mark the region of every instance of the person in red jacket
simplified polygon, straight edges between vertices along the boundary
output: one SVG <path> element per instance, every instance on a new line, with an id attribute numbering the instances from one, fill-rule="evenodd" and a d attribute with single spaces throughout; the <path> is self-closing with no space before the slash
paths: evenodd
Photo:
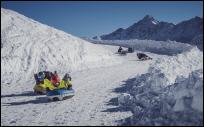
<path id="1" fill-rule="evenodd" d="M 51 80 L 52 84 L 56 87 L 59 85 L 60 81 L 60 79 L 56 71 L 55 70 L 53 76 L 52 74 Z"/>

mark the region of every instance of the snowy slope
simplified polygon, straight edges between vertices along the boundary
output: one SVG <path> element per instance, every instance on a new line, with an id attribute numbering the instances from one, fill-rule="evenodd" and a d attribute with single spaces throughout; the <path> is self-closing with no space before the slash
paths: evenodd
<path id="1" fill-rule="evenodd" d="M 1 73 L 2 77 L 1 80 L 1 84 L 10 83 L 13 81 L 16 83 L 16 81 L 28 80 L 29 78 L 33 78 L 33 74 L 41 70 L 56 70 L 59 72 L 64 73 L 69 71 L 73 71 L 96 67 L 111 65 L 119 62 L 113 54 L 109 51 L 98 45 L 93 44 L 59 30 L 53 28 L 33 20 L 13 11 L 1 8 L 1 69 L 2 67 Z"/>
<path id="2" fill-rule="evenodd" d="M 101 126 L 102 125 L 116 125 L 118 124 L 116 120 L 124 119 L 132 115 L 131 111 L 125 112 L 114 112 L 119 107 L 114 105 L 109 104 L 111 99 L 119 96 L 113 90 L 123 84 L 125 80 L 134 76 L 137 74 L 141 74 L 146 73 L 149 66 L 152 61 L 148 61 L 142 62 L 137 60 L 136 52 L 131 54 L 127 54 L 127 56 L 121 57 L 123 63 L 106 67 L 96 68 L 85 70 L 73 72 L 71 74 L 72 78 L 73 88 L 77 91 L 74 97 L 70 99 L 62 101 L 56 102 L 48 102 L 46 96 L 41 96 L 33 94 L 33 88 L 34 80 L 29 80 L 24 84 L 17 86 L 12 89 L 7 85 L 2 86 L 1 105 L 1 125 L 15 125 L 13 126 L 22 125 L 26 125 L 24 126 L 33 125 L 55 125 L 57 126 L 62 125 L 67 126 L 88 125 L 92 126 L 97 125 Z M 108 46 L 100 45 L 113 53 L 119 48 L 116 46 Z M 150 54 L 156 59 L 161 56 L 154 54 Z"/>
<path id="3" fill-rule="evenodd" d="M 203 52 L 201 52 L 198 48 L 194 47 L 194 48 L 187 50 L 186 51 L 174 56 L 167 56 L 164 58 L 160 58 L 153 63 L 153 64 L 149 70 L 149 72 L 154 73 L 158 72 L 159 71 L 160 73 L 164 73 L 168 80 L 165 85 L 170 85 L 176 81 L 177 76 L 182 76 L 187 78 L 189 74 L 193 71 L 204 68 L 203 67 Z"/>
<path id="4" fill-rule="evenodd" d="M 28 83 L 11 90 L 9 86 L 3 87 L 1 103 L 1 125 L 71 125 L 107 125 L 121 125 L 118 121 L 130 118 L 131 123 L 127 123 L 127 125 L 164 125 L 163 122 L 167 125 L 179 125 L 183 122 L 183 125 L 189 125 L 184 118 L 190 119 L 190 124 L 196 125 L 200 125 L 200 118 L 202 118 L 202 113 L 199 111 L 202 107 L 200 99 L 202 99 L 202 72 L 200 71 L 192 76 L 191 80 L 184 81 L 185 85 L 180 85 L 174 89 L 174 85 L 166 84 L 173 80 L 170 77 L 167 68 L 183 71 L 183 73 L 176 73 L 175 75 L 180 75 L 188 78 L 187 73 L 200 67 L 202 60 L 192 59 L 192 61 L 197 60 L 192 63 L 190 58 L 193 56 L 197 56 L 203 54 L 197 49 L 194 48 L 176 56 L 159 55 L 154 53 L 144 52 L 154 59 L 151 61 L 137 61 L 136 53 L 141 51 L 136 51 L 123 57 L 122 56 L 123 62 L 120 64 L 107 67 L 97 68 L 76 72 L 72 72 L 73 86 L 76 91 L 76 95 L 70 99 L 58 102 L 48 102 L 46 96 L 37 96 L 33 94 L 32 87 L 29 86 L 34 83 L 33 79 L 27 82 Z M 194 96 L 192 107 L 196 110 L 188 110 L 194 113 L 189 112 L 185 113 L 182 108 L 187 108 L 181 104 L 182 98 L 189 97 L 190 93 L 194 93 L 190 97 Z M 114 53 L 118 48 L 118 46 L 103 46 Z M 174 81 L 180 83 L 187 78 L 173 79 Z M 120 97 L 120 93 L 126 90 L 131 94 L 124 94 Z M 126 83 L 125 86 L 131 89 L 123 89 L 119 88 Z M 177 121 L 179 114 L 183 116 L 179 121 Z M 119 96 L 119 100 L 120 105 L 117 105 L 117 96 Z M 161 106 L 160 115 L 156 110 Z M 188 87 L 185 82 L 189 82 L 192 87 Z M 174 91 L 176 96 L 171 98 Z M 173 87 L 169 91 L 167 86 Z M 169 105 L 176 105 L 170 109 Z M 181 110 L 175 114 L 174 110 Z M 162 66 L 162 60 L 165 60 L 163 67 Z M 172 62 L 167 60 L 172 58 Z M 197 84 L 194 88 L 195 81 Z M 183 59 L 185 63 L 181 63 Z M 181 66 L 177 66 L 180 62 Z M 189 67 L 187 71 L 185 67 Z M 172 75 L 174 71 L 170 71 Z M 178 104 L 174 103 L 178 100 Z M 121 108 L 123 104 L 125 108 Z M 139 107 L 144 105 L 147 107 Z M 131 108 L 131 111 L 126 109 Z M 153 67 L 156 69 L 149 69 Z M 135 78 L 136 74 L 139 76 Z M 153 70 L 159 70 L 157 71 L 151 71 Z"/>
<path id="5" fill-rule="evenodd" d="M 136 78 L 131 84 L 129 84 L 130 93 L 119 96 L 119 101 L 120 105 L 124 108 L 128 108 L 132 111 L 133 115 L 130 117 L 124 120 L 122 124 L 127 125 L 140 125 L 145 126 L 143 125 L 159 126 L 164 125 L 168 126 L 172 125 L 183 126 L 203 126 L 203 70 L 195 70 L 186 78 L 179 78 L 175 83 L 168 87 L 162 88 L 155 90 L 151 83 L 154 85 L 156 82 L 162 84 L 166 84 L 165 79 L 157 79 L 160 75 L 149 76 L 151 75 L 146 74 Z M 161 73 L 160 76 L 161 78 Z"/>
<path id="6" fill-rule="evenodd" d="M 173 56 L 160 57 L 149 65 L 148 73 L 136 76 L 131 83 L 127 84 L 128 89 L 126 90 L 126 94 L 123 93 L 118 99 L 120 104 L 125 108 L 129 107 L 133 114 L 134 115 L 127 119 L 122 124 L 135 125 L 197 125 L 203 125 L 203 62 L 203 53 L 197 48 L 193 48 L 180 54 Z"/>

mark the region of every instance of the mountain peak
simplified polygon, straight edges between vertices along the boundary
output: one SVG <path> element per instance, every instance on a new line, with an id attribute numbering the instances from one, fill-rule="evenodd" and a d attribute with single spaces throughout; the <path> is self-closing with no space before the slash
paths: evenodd
<path id="1" fill-rule="evenodd" d="M 154 19 L 154 17 L 150 15 L 146 15 L 142 20 L 139 21 L 143 23 L 147 23 L 150 24 L 148 23 L 154 24 L 155 24 L 155 25 L 159 23 L 158 21 Z"/>
<path id="2" fill-rule="evenodd" d="M 154 19 L 153 16 L 149 15 L 147 15 L 142 19 L 145 20 L 143 19 L 147 20 L 151 20 Z"/>
<path id="3" fill-rule="evenodd" d="M 123 28 L 119 28 L 115 31 L 120 32 L 124 30 Z"/>
<path id="4" fill-rule="evenodd" d="M 196 16 L 193 18 L 191 19 L 198 20 L 202 20 L 202 18 L 198 16 Z"/>
<path id="5" fill-rule="evenodd" d="M 142 40 L 147 39 L 153 40 L 164 41 L 168 40 L 168 39 L 180 42 L 187 43 L 191 41 L 194 37 L 201 34 L 202 36 L 203 32 L 203 21 L 202 17 L 195 16 L 194 18 L 187 20 L 175 25 L 172 23 L 165 22 L 154 19 L 153 16 L 149 15 L 145 15 L 143 18 L 129 27 L 125 29 L 118 29 L 115 31 L 109 34 L 103 35 L 101 37 L 102 40 L 115 40 L 142 39 Z M 197 40 L 201 40 L 200 38 Z"/>

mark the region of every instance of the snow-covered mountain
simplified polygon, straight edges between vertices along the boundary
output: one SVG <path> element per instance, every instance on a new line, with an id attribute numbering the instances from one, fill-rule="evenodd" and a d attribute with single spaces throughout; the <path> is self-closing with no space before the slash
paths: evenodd
<path id="1" fill-rule="evenodd" d="M 203 35 L 203 19 L 199 17 L 196 17 L 186 21 L 184 21 L 175 25 L 172 23 L 162 22 L 158 21 L 151 16 L 150 15 L 146 15 L 144 18 L 126 29 L 120 28 L 113 32 L 109 34 L 103 35 L 101 37 L 102 40 L 123 40 L 136 39 L 140 39 L 145 40 L 143 39 L 154 40 L 162 41 L 171 40 L 186 43 L 191 43 L 196 36 L 199 35 Z M 201 40 L 200 44 L 204 43 Z"/>
<path id="2" fill-rule="evenodd" d="M 110 51 L 106 49 L 99 45 L 96 45 L 56 29 L 40 23 L 22 15 L 14 11 L 1 8 L 1 69 L 1 83 L 9 83 L 14 80 L 17 81 L 17 80 L 28 79 L 35 73 L 41 70 L 56 70 L 59 72 L 66 72 L 75 70 L 79 70 L 96 67 L 110 65 L 114 63 L 115 58 Z"/>

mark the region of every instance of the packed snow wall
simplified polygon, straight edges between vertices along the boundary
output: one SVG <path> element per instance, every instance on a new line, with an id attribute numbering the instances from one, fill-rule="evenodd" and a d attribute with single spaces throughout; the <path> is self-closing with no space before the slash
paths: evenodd
<path id="1" fill-rule="evenodd" d="M 128 108 L 133 112 L 133 116 L 123 121 L 123 124 L 130 125 L 203 125 L 203 53 L 196 47 L 175 56 L 170 56 L 157 59 L 154 63 L 151 64 L 148 73 L 136 76 L 131 83 L 125 84 L 126 89 L 126 93 L 121 94 L 118 99 L 120 105 L 124 108 Z"/>
<path id="2" fill-rule="evenodd" d="M 1 78 L 1 84 L 9 84 L 12 82 L 16 83 L 17 81 L 28 80 L 33 79 L 33 74 L 40 71 L 47 70 L 52 71 L 56 70 L 60 73 L 70 72 L 80 70 L 97 67 L 106 66 L 112 65 L 118 63 L 119 61 L 114 54 L 100 45 L 96 45 L 76 37 L 64 32 L 40 23 L 13 11 L 1 8 Z"/>
<path id="3" fill-rule="evenodd" d="M 194 47 L 195 46 L 193 46 L 189 44 L 181 43 L 174 41 L 163 41 L 145 40 L 140 40 L 136 39 L 128 40 L 102 40 L 86 39 L 86 40 L 96 44 L 102 44 L 113 45 L 127 47 L 131 47 L 136 50 L 142 51 L 155 53 L 165 55 L 175 55 L 181 53 Z"/>

